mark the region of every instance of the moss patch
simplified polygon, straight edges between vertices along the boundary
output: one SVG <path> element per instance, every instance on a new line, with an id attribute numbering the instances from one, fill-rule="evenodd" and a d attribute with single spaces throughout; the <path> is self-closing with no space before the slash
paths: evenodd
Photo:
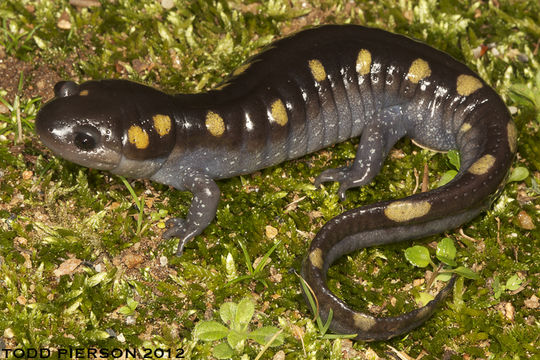
<path id="1" fill-rule="evenodd" d="M 511 84 L 531 86 L 538 71 L 539 6 L 537 1 L 460 2 L 423 0 L 407 2 L 384 1 L 344 5 L 336 0 L 248 2 L 195 0 L 177 3 L 169 10 L 156 0 L 101 1 L 98 6 L 76 7 L 65 1 L 3 0 L 0 4 L 0 208 L 0 348 L 50 347 L 183 349 L 192 358 L 209 358 L 214 344 L 194 340 L 193 327 L 201 320 L 216 319 L 221 304 L 251 296 L 257 304 L 251 325 L 284 328 L 285 344 L 265 351 L 268 359 L 281 350 L 289 358 L 350 358 L 376 353 L 384 357 L 389 345 L 411 357 L 436 358 L 534 357 L 538 346 L 538 268 L 539 228 L 525 229 L 519 213 L 537 219 L 540 174 L 531 159 L 536 158 L 539 126 L 533 111 L 525 106 L 514 109 L 519 136 L 517 162 L 532 172 L 525 180 L 508 184 L 493 208 L 458 231 L 448 233 L 459 245 L 457 260 L 480 272 L 481 280 L 461 282 L 453 296 L 425 325 L 402 338 L 382 343 L 352 345 L 346 340 L 319 340 L 296 278 L 288 269 L 298 269 L 310 241 L 325 221 L 345 210 L 383 199 L 409 196 L 417 184 L 412 168 L 421 173 L 425 163 L 429 164 L 431 185 L 450 167 L 445 156 L 418 149 L 406 139 L 399 143 L 372 184 L 349 192 L 346 202 L 338 202 L 336 183 L 315 191 L 311 181 L 325 168 L 338 166 L 354 157 L 354 141 L 246 176 L 220 181 L 222 196 L 216 220 L 185 251 L 181 258 L 174 257 L 175 241 L 159 240 L 167 216 L 185 216 L 191 196 L 148 181 L 133 181 L 134 192 L 145 201 L 142 225 L 137 232 L 139 211 L 121 180 L 109 174 L 82 168 L 57 158 L 40 144 L 32 128 L 39 98 L 49 100 L 53 83 L 60 78 L 78 81 L 111 77 L 132 79 L 172 92 L 196 92 L 211 89 L 265 44 L 307 26 L 328 23 L 354 23 L 377 27 L 418 38 L 468 64 L 503 96 L 509 106 L 516 105 L 507 96 Z M 354 307 L 379 315 L 398 314 L 413 307 L 413 280 L 426 278 L 425 270 L 411 267 L 402 254 L 410 243 L 363 250 L 340 260 L 329 270 L 330 286 Z M 228 285 L 229 281 L 250 273 L 242 246 L 256 263 L 277 241 L 281 241 L 260 274 Z M 262 347 L 252 341 L 242 351 L 253 359 Z M 524 281 L 514 290 L 499 287 L 515 276 Z M 427 244 L 445 237 L 443 233 L 417 242 Z M 23 140 L 17 139 L 20 120 Z"/>

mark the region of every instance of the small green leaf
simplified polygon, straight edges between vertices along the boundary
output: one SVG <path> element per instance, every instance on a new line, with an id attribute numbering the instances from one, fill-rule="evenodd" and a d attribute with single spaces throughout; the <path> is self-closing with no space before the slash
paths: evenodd
<path id="1" fill-rule="evenodd" d="M 437 245 L 436 252 L 436 256 L 439 260 L 445 264 L 452 266 L 456 266 L 458 264 L 454 261 L 456 254 L 456 249 L 454 245 L 453 240 L 449 238 L 443 238 Z"/>
<path id="2" fill-rule="evenodd" d="M 328 315 L 327 320 L 326 318 L 326 323 L 323 324 L 322 319 L 320 316 L 321 315 L 317 316 L 317 322 L 319 329 L 319 331 L 324 337 L 329 328 L 333 317 L 333 311 L 334 310 L 330 309 Z"/>
<path id="3" fill-rule="evenodd" d="M 48 43 L 46 42 L 36 35 L 35 36 L 34 34 L 33 39 L 38 47 L 43 50 L 44 48 L 45 50 L 48 46 Z"/>
<path id="4" fill-rule="evenodd" d="M 93 287 L 97 285 L 103 281 L 107 276 L 107 272 L 101 272 L 94 275 L 87 280 L 87 284 L 89 287 Z"/>
<path id="5" fill-rule="evenodd" d="M 288 192 L 284 191 L 279 191 L 277 192 L 265 194 L 263 195 L 262 200 L 264 204 L 269 204 L 274 202 L 287 196 L 288 194 Z"/>
<path id="6" fill-rule="evenodd" d="M 232 279 L 236 277 L 237 275 L 236 271 L 236 267 L 234 259 L 231 253 L 229 252 L 226 257 L 225 263 L 225 267 L 227 276 L 228 279 Z"/>
<path id="7" fill-rule="evenodd" d="M 213 356 L 217 358 L 218 359 L 229 359 L 233 357 L 234 356 L 234 352 L 232 348 L 230 347 L 228 343 L 224 342 L 225 343 L 221 343 L 214 347 L 212 352 Z"/>
<path id="8" fill-rule="evenodd" d="M 117 311 L 121 314 L 128 316 L 128 315 L 132 315 L 135 311 L 139 303 L 132 299 L 133 298 L 128 298 L 127 301 L 127 306 L 123 306 Z"/>
<path id="9" fill-rule="evenodd" d="M 510 94 L 513 100 L 517 102 L 522 105 L 531 105 L 529 104 L 535 105 L 535 95 L 533 91 L 525 84 L 515 84 L 510 87 Z"/>
<path id="10" fill-rule="evenodd" d="M 506 289 L 512 291 L 514 291 L 518 289 L 521 285 L 523 281 L 523 280 L 518 277 L 517 275 L 514 275 L 508 279 L 506 283 Z"/>
<path id="11" fill-rule="evenodd" d="M 511 173 L 509 177 L 508 182 L 517 182 L 525 180 L 529 175 L 529 172 L 527 168 L 523 167 L 516 167 Z"/>
<path id="12" fill-rule="evenodd" d="M 455 170 L 449 170 L 442 175 L 437 185 L 439 187 L 443 186 L 449 182 L 455 177 L 458 172 Z"/>
<path id="13" fill-rule="evenodd" d="M 257 329 L 249 334 L 249 338 L 254 340 L 258 343 L 262 345 L 266 345 L 270 340 L 279 330 L 278 328 L 271 326 L 266 326 Z M 282 333 L 274 339 L 270 345 L 272 347 L 278 346 L 282 345 L 284 341 L 284 337 Z"/>
<path id="14" fill-rule="evenodd" d="M 118 313 L 119 313 L 126 316 L 132 315 L 134 313 L 134 309 L 131 308 L 127 306 L 122 306 L 122 307 L 118 309 Z"/>
<path id="15" fill-rule="evenodd" d="M 304 192 L 309 191 L 315 191 L 317 188 L 311 183 L 303 183 L 296 186 L 295 185 L 295 190 Z"/>
<path id="16" fill-rule="evenodd" d="M 135 310 L 137 307 L 139 303 L 133 299 L 132 298 L 128 298 L 127 301 L 127 305 L 130 309 Z"/>
<path id="17" fill-rule="evenodd" d="M 447 156 L 451 165 L 453 165 L 455 169 L 459 170 L 460 166 L 460 156 L 458 151 L 454 150 L 450 150 L 447 154 Z"/>
<path id="18" fill-rule="evenodd" d="M 412 265 L 423 268 L 428 266 L 430 263 L 430 255 L 427 247 L 415 245 L 417 246 L 410 247 L 405 250 L 405 257 Z"/>
<path id="19" fill-rule="evenodd" d="M 471 270 L 465 267 L 461 266 L 451 270 L 455 273 L 464 277 L 468 279 L 476 280 L 480 279 L 480 276 L 478 274 Z"/>
<path id="20" fill-rule="evenodd" d="M 444 273 L 440 273 L 436 276 L 436 280 L 438 281 L 447 282 L 452 278 L 452 273 L 448 272 L 442 272 Z"/>
<path id="21" fill-rule="evenodd" d="M 230 325 L 234 322 L 237 310 L 237 304 L 233 302 L 225 302 L 220 308 L 220 316 L 222 320 L 225 324 Z"/>
<path id="22" fill-rule="evenodd" d="M 244 333 L 236 331 L 230 331 L 227 337 L 227 341 L 233 350 L 235 350 L 238 352 L 242 352 L 243 349 L 245 344 L 245 340 L 247 339 L 248 335 L 247 333 Z"/>
<path id="23" fill-rule="evenodd" d="M 456 280 L 454 287 L 453 296 L 453 301 L 452 306 L 453 304 L 454 311 L 461 311 L 462 308 L 463 310 L 464 304 L 463 296 L 464 290 L 464 278 L 459 276 Z"/>
<path id="24" fill-rule="evenodd" d="M 95 340 L 105 340 L 109 338 L 111 336 L 106 331 L 100 330 L 90 330 L 92 331 L 88 331 L 86 334 L 90 339 Z"/>
<path id="25" fill-rule="evenodd" d="M 498 276 L 495 276 L 494 279 L 492 287 L 493 287 L 494 295 L 495 299 L 499 299 L 501 295 L 504 290 L 504 286 L 502 284 L 501 286 L 500 280 Z"/>
<path id="26" fill-rule="evenodd" d="M 195 326 L 194 331 L 194 336 L 199 339 L 205 341 L 212 341 L 221 339 L 227 336 L 229 332 L 230 332 L 228 328 L 221 324 L 215 321 L 201 321 Z"/>
<path id="27" fill-rule="evenodd" d="M 424 306 L 434 299 L 434 296 L 426 292 L 419 292 L 417 296 L 415 296 L 416 303 L 422 306 Z"/>
<path id="28" fill-rule="evenodd" d="M 249 296 L 241 300 L 238 305 L 235 320 L 236 325 L 245 325 L 249 323 L 253 317 L 255 308 L 254 303 Z"/>

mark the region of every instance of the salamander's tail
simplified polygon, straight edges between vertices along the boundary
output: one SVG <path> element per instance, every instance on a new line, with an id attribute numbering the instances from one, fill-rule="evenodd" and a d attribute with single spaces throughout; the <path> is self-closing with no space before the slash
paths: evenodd
<path id="1" fill-rule="evenodd" d="M 515 136 L 515 127 L 503 105 L 502 109 L 471 120 L 471 124 L 456 137 L 461 156 L 461 169 L 454 179 L 446 185 L 428 192 L 416 194 L 402 199 L 381 202 L 350 210 L 332 219 L 326 223 L 311 244 L 308 254 L 302 266 L 302 275 L 313 291 L 319 305 L 319 314 L 325 322 L 331 309 L 334 315 L 330 327 L 335 332 L 346 334 L 357 334 L 356 340 L 384 340 L 404 333 L 418 326 L 428 319 L 438 304 L 443 301 L 453 287 L 454 279 L 450 281 L 434 300 L 423 307 L 398 317 L 378 318 L 355 311 L 332 293 L 326 285 L 326 272 L 334 261 L 343 255 L 359 249 L 424 237 L 457 227 L 471 220 L 488 207 L 503 186 L 516 149 Z"/>

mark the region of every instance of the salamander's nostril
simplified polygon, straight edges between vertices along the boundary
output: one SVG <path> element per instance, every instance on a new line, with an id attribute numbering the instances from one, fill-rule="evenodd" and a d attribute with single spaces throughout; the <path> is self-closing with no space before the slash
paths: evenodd
<path id="1" fill-rule="evenodd" d="M 76 83 L 72 81 L 61 81 L 57 83 L 56 83 L 54 87 L 54 92 L 56 97 L 65 97 L 74 95 L 78 93 L 79 91 L 79 85 Z"/>

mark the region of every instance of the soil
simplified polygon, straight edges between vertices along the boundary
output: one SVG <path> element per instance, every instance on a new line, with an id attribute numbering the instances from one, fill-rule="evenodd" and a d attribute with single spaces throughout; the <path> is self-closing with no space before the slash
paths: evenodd
<path id="1" fill-rule="evenodd" d="M 41 97 L 43 101 L 47 101 L 53 97 L 53 88 L 55 83 L 61 79 L 57 72 L 53 70 L 39 58 L 35 58 L 33 62 L 26 62 L 10 56 L 6 56 L 0 48 L 0 90 L 6 90 L 8 94 L 4 97 L 10 104 L 17 94 L 24 98 L 32 98 Z M 22 72 L 24 82 L 20 94 L 18 94 L 18 86 L 21 74 Z"/>

